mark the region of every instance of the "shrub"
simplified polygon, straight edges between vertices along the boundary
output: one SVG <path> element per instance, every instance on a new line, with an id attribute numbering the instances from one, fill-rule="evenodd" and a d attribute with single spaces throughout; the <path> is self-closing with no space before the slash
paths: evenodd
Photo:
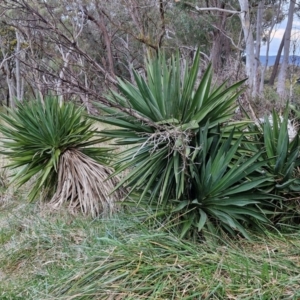
<path id="1" fill-rule="evenodd" d="M 264 121 L 256 124 L 249 125 L 249 131 L 254 133 L 250 139 L 248 135 L 248 143 L 245 143 L 245 148 L 250 149 L 250 155 L 263 149 L 259 160 L 267 163 L 260 172 L 255 176 L 264 176 L 270 178 L 260 188 L 266 192 L 275 194 L 281 196 L 273 200 L 275 210 L 270 216 L 273 221 L 286 223 L 287 222 L 291 223 L 295 215 L 299 218 L 299 206 L 296 200 L 299 196 L 300 188 L 299 170 L 298 169 L 300 165 L 299 148 L 300 145 L 299 136 L 296 128 L 291 128 L 293 125 L 289 119 L 289 110 L 287 105 L 282 117 L 277 112 L 273 111 L 272 115 L 264 118 Z"/>
<path id="2" fill-rule="evenodd" d="M 28 195 L 30 201 L 34 200 L 41 191 L 46 198 L 52 198 L 51 202 L 57 206 L 68 201 L 70 208 L 80 207 L 83 212 L 95 216 L 103 211 L 107 212 L 113 207 L 113 203 L 119 199 L 121 192 L 109 195 L 110 191 L 117 183 L 117 178 L 104 181 L 113 172 L 107 165 L 109 157 L 108 149 L 94 146 L 104 140 L 95 138 L 95 131 L 92 127 L 93 121 L 83 116 L 83 108 L 77 108 L 73 103 L 64 103 L 60 104 L 57 98 L 48 97 L 43 104 L 41 101 L 33 101 L 18 103 L 16 109 L 7 109 L 7 113 L 0 113 L 3 121 L 0 125 L 0 130 L 4 136 L 1 143 L 4 149 L 1 153 L 7 156 L 10 160 L 9 168 L 17 170 L 11 181 L 20 187 L 34 176 L 35 182 Z"/>
<path id="3" fill-rule="evenodd" d="M 181 68 L 179 55 L 172 57 L 169 65 L 163 53 L 156 59 L 149 61 L 147 68 L 147 80 L 134 71 L 136 85 L 120 79 L 118 85 L 120 93 L 113 91 L 107 97 L 111 104 L 110 107 L 99 105 L 106 114 L 96 119 L 117 126 L 118 129 L 102 131 L 102 135 L 115 140 L 117 145 L 132 145 L 129 149 L 120 154 L 116 167 L 116 175 L 126 170 L 130 170 L 116 188 L 124 186 L 129 188 L 131 194 L 139 192 L 138 203 L 145 202 L 155 206 L 156 216 L 162 215 L 180 225 L 182 237 L 189 232 L 200 231 L 205 227 L 222 228 L 232 234 L 239 232 L 246 236 L 245 223 L 260 223 L 268 221 L 258 204 L 274 197 L 256 189 L 268 178 L 260 178 L 251 181 L 247 176 L 262 166 L 265 162 L 257 162 L 260 152 L 250 159 L 241 154 L 239 145 L 242 141 L 241 129 L 246 125 L 242 122 L 228 124 L 234 112 L 235 101 L 241 92 L 239 89 L 244 81 L 226 88 L 226 82 L 218 87 L 212 87 L 212 70 L 210 65 L 197 85 L 199 58 L 198 52 L 191 68 Z"/>

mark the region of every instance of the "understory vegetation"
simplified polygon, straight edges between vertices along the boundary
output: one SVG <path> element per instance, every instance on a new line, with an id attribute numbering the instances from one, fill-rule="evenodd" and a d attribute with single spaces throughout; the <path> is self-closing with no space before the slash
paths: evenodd
<path id="1" fill-rule="evenodd" d="M 98 105 L 104 114 L 95 118 L 100 121 L 117 127 L 117 129 L 103 130 L 101 135 L 114 141 L 116 145 L 133 145 L 129 149 L 119 154 L 114 165 L 115 174 L 119 175 L 126 170 L 130 170 L 116 188 L 125 186 L 136 203 L 146 207 L 150 206 L 154 209 L 149 218 L 158 219 L 168 227 L 176 227 L 182 237 L 201 237 L 201 232 L 204 227 L 214 235 L 227 234 L 234 236 L 238 233 L 250 239 L 247 228 L 265 230 L 266 227 L 298 225 L 299 219 L 299 150 L 299 138 L 297 128 L 289 120 L 290 107 L 287 103 L 283 117 L 274 111 L 262 121 L 249 118 L 245 113 L 244 120 L 234 121 L 234 110 L 236 101 L 241 94 L 242 81 L 230 86 L 225 82 L 220 86 L 213 84 L 211 66 L 207 68 L 199 83 L 197 77 L 199 66 L 199 52 L 195 58 L 193 65 L 189 69 L 187 62 L 180 64 L 179 56 L 173 56 L 169 64 L 163 54 L 148 63 L 146 80 L 135 71 L 135 85 L 119 79 L 119 92 L 113 92 L 107 96 L 112 106 Z"/>
<path id="2" fill-rule="evenodd" d="M 12 170 L 16 170 L 11 181 L 20 187 L 35 176 L 35 182 L 28 194 L 28 200 L 33 201 L 40 195 L 49 201 L 54 208 L 58 208 L 68 200 L 68 206 L 72 209 L 80 208 L 83 213 L 91 215 L 95 217 L 101 213 L 108 214 L 114 210 L 114 203 L 122 199 L 122 192 L 111 194 L 111 190 L 119 182 L 117 177 L 107 180 L 112 171 L 108 165 L 110 158 L 110 149 L 106 147 L 95 147 L 95 145 L 105 141 L 103 138 L 96 138 L 96 131 L 91 120 L 83 117 L 83 108 L 77 108 L 72 102 L 66 103 L 60 103 L 58 98 L 48 97 L 44 102 L 40 101 L 19 102 L 16 109 L 7 108 L 1 115 L 2 122 L 0 126 L 0 130 L 4 136 L 2 140 L 3 154 L 10 159 L 10 163 L 6 166 Z"/>
<path id="3" fill-rule="evenodd" d="M 282 116 L 275 111 L 263 120 L 250 118 L 245 112 L 242 120 L 234 120 L 234 114 L 237 101 L 242 94 L 244 81 L 231 85 L 226 82 L 220 85 L 214 83 L 210 65 L 199 80 L 198 74 L 200 55 L 198 51 L 191 66 L 177 54 L 168 59 L 161 52 L 156 59 L 148 59 L 146 78 L 134 71 L 135 85 L 119 78 L 117 88 L 105 96 L 106 102 L 97 104 L 100 114 L 91 118 L 71 102 L 62 102 L 52 96 L 42 101 L 27 101 L 18 103 L 16 107 L 1 113 L 2 153 L 9 161 L 7 165 L 15 187 L 30 191 L 26 197 L 31 201 L 38 200 L 38 204 L 24 204 L 24 195 L 11 194 L 21 201 L 5 201 L 5 195 L 9 189 L 3 191 L 0 220 L 0 277 L 5 278 L 0 285 L 0 299 L 299 299 L 299 223 L 300 219 L 299 138 L 298 130 L 289 119 L 290 113 L 299 114 L 287 104 Z M 111 126 L 102 130 L 96 130 L 95 121 Z M 53 208 L 61 208 L 53 214 Z"/>
<path id="4" fill-rule="evenodd" d="M 2 203 L 0 218 L 1 225 L 0 234 L 0 298 L 4 300 L 28 299 L 41 300 L 52 299 L 201 299 L 298 299 L 300 295 L 299 259 L 300 239 L 300 231 L 283 234 L 266 233 L 266 235 L 256 235 L 251 242 L 244 239 L 208 239 L 201 244 L 180 239 L 176 233 L 150 227 L 127 213 L 118 214 L 111 218 L 95 219 L 71 215 L 62 208 L 59 213 L 54 213 L 41 206 L 28 204 L 18 197 L 13 201 Z"/>

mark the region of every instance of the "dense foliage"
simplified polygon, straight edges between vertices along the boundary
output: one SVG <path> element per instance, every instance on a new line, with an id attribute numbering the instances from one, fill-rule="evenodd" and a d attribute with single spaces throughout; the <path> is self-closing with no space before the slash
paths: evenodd
<path id="1" fill-rule="evenodd" d="M 264 82 L 274 86 L 282 85 L 287 97 L 297 99 L 293 94 L 297 89 L 293 86 L 288 89 L 287 81 L 297 76 L 297 34 L 291 34 L 290 29 L 285 32 L 285 53 L 292 53 L 294 66 L 288 69 L 283 79 L 275 82 L 276 72 L 271 75 L 268 67 L 275 59 L 267 56 L 274 51 L 273 44 L 279 44 L 281 39 L 280 34 L 273 36 L 278 23 L 286 24 L 283 20 L 288 19 L 290 24 L 295 14 L 287 14 L 288 5 L 294 13 L 300 9 L 292 0 L 289 4 L 280 0 L 251 1 L 247 0 L 232 1 L 200 0 L 195 1 L 151 0 L 102 1 L 94 0 L 49 0 L 45 1 L 31 0 L 1 0 L 0 14 L 3 21 L 0 31 L 0 58 L 1 62 L 0 75 L 0 102 L 5 102 L 13 107 L 16 99 L 20 101 L 24 98 L 34 98 L 38 95 L 46 96 L 49 92 L 83 104 L 89 112 L 94 113 L 93 101 L 105 102 L 102 96 L 110 87 L 115 88 L 118 75 L 134 83 L 133 67 L 141 72 L 145 71 L 145 57 L 149 54 L 154 56 L 163 48 L 169 57 L 178 48 L 181 56 L 191 61 L 196 51 L 197 47 L 201 47 L 201 61 L 205 67 L 211 62 L 217 79 L 220 83 L 227 77 L 232 84 L 242 78 L 248 77 L 247 93 L 254 98 L 249 101 L 259 98 L 257 111 L 263 112 L 268 105 L 268 100 L 274 101 L 275 96 L 265 100 L 263 91 L 267 86 Z M 282 70 L 287 67 L 288 61 L 282 60 L 283 65 L 274 69 Z M 284 99 L 281 92 L 272 90 L 272 94 Z M 275 106 L 281 106 L 279 100 Z"/>
<path id="2" fill-rule="evenodd" d="M 0 126 L 0 130 L 4 137 L 1 141 L 3 149 L 1 152 L 11 160 L 7 167 L 16 171 L 12 180 L 19 187 L 34 177 L 34 183 L 28 196 L 30 201 L 34 200 L 41 191 L 46 198 L 51 197 L 56 206 L 66 202 L 74 208 L 79 206 L 83 212 L 96 215 L 110 207 L 110 203 L 117 199 L 109 196 L 109 190 L 117 183 L 115 179 L 103 185 L 103 181 L 110 175 L 111 169 L 102 165 L 107 165 L 109 157 L 108 153 L 109 149 L 94 146 L 104 140 L 95 138 L 95 130 L 92 126 L 94 121 L 83 116 L 83 108 L 78 108 L 72 103 L 60 103 L 58 98 L 48 97 L 45 102 L 39 101 L 19 102 L 16 109 L 9 109 L 1 114 L 2 122 Z"/>
<path id="3" fill-rule="evenodd" d="M 264 176 L 270 178 L 260 187 L 267 193 L 273 193 L 282 196 L 274 201 L 274 205 L 275 211 L 271 218 L 276 222 L 293 223 L 294 219 L 299 217 L 299 204 L 298 199 L 300 190 L 299 169 L 300 163 L 299 150 L 299 136 L 298 131 L 293 123 L 289 119 L 289 107 L 287 106 L 282 117 L 277 112 L 273 111 L 272 115 L 268 117 L 266 116 L 263 121 L 249 125 L 249 130 L 256 133 L 248 137 L 248 141 L 245 145 L 246 149 L 250 149 L 252 153 L 264 149 L 259 158 L 260 161 L 267 162 L 262 171 L 257 173 L 256 176 Z"/>
<path id="4" fill-rule="evenodd" d="M 116 175 L 129 170 L 116 188 L 123 186 L 128 188 L 138 203 L 150 205 L 153 209 L 153 217 L 163 216 L 164 222 L 171 226 L 179 226 L 182 236 L 199 232 L 204 228 L 215 233 L 221 230 L 231 234 L 238 232 L 247 237 L 246 227 L 261 226 L 278 214 L 278 203 L 283 203 L 283 193 L 276 192 L 287 179 L 280 177 L 284 171 L 286 176 L 291 175 L 298 162 L 297 134 L 291 144 L 287 132 L 287 115 L 282 125 L 278 124 L 273 126 L 266 120 L 262 130 L 246 122 L 230 122 L 234 112 L 234 105 L 239 93 L 241 82 L 229 87 L 225 83 L 218 87 L 213 86 L 210 66 L 198 83 L 199 57 L 198 52 L 192 66 L 181 68 L 180 59 L 175 55 L 169 64 L 162 53 L 158 58 L 149 61 L 146 80 L 135 72 L 136 85 L 119 79 L 119 93 L 114 91 L 107 97 L 111 103 L 130 109 L 126 111 L 100 105 L 105 114 L 96 118 L 103 122 L 117 126 L 117 129 L 101 131 L 103 136 L 114 139 L 117 145 L 132 145 L 126 151 L 122 151 L 116 165 Z M 288 180 L 289 184 L 296 180 Z M 274 145 L 270 146 L 271 139 Z M 279 117 L 274 121 L 279 122 Z"/>
<path id="5" fill-rule="evenodd" d="M 199 80 L 200 51 L 198 51 L 191 66 L 177 54 L 168 60 L 163 52 L 156 57 L 148 60 L 146 77 L 133 70 L 135 84 L 122 79 L 118 80 L 119 92 L 113 89 L 106 97 L 106 104 L 97 103 L 102 113 L 94 119 L 113 126 L 100 132 L 101 138 L 95 138 L 96 129 L 92 129 L 93 120 L 84 117 L 81 109 L 71 103 L 61 102 L 56 98 L 47 98 L 45 102 L 40 101 L 20 102 L 15 110 L 10 108 L 7 113 L 2 113 L 3 123 L 0 128 L 5 137 L 2 143 L 3 153 L 11 159 L 10 168 L 18 170 L 12 180 L 20 186 L 35 176 L 35 181 L 28 198 L 33 201 L 41 191 L 51 199 L 50 203 L 57 207 L 66 202 L 72 208 L 80 207 L 83 212 L 96 216 L 103 212 L 111 212 L 114 208 L 114 202 L 124 198 L 126 189 L 127 203 L 143 207 L 147 219 L 161 221 L 166 228 L 176 227 L 181 236 L 203 237 L 207 231 L 216 234 L 224 233 L 232 235 L 240 234 L 249 239 L 248 229 L 253 228 L 263 229 L 271 224 L 295 224 L 299 219 L 298 195 L 299 189 L 298 168 L 300 164 L 299 153 L 299 137 L 296 129 L 291 133 L 287 107 L 284 115 L 280 116 L 275 112 L 260 123 L 255 123 L 248 119 L 241 121 L 233 121 L 236 100 L 243 91 L 241 87 L 244 81 L 231 85 L 225 82 L 219 86 L 213 82 L 210 64 Z M 112 151 L 95 145 L 110 139 L 122 149 L 117 151 L 113 166 L 115 172 L 108 166 Z"/>

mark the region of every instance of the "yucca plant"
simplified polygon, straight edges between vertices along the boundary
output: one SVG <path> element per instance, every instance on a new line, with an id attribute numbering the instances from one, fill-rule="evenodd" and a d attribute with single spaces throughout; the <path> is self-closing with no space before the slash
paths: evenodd
<path id="1" fill-rule="evenodd" d="M 299 171 L 300 161 L 299 136 L 295 130 L 293 130 L 293 136 L 290 136 L 289 131 L 291 131 L 288 117 L 289 113 L 288 104 L 282 117 L 277 112 L 273 111 L 271 116 L 265 117 L 263 122 L 250 125 L 249 128 L 253 133 L 246 143 L 244 144 L 246 149 L 250 149 L 250 154 L 264 149 L 258 160 L 266 162 L 266 164 L 256 176 L 264 175 L 270 178 L 260 188 L 266 192 L 282 196 L 272 203 L 274 203 L 275 211 L 269 216 L 276 222 L 280 222 L 285 223 L 286 221 L 291 222 L 294 217 L 299 218 L 299 205 L 297 201 L 299 197 L 300 187 Z"/>
<path id="2" fill-rule="evenodd" d="M 260 189 L 270 179 L 266 176 L 257 176 L 256 172 L 263 169 L 267 162 L 259 161 L 262 151 L 256 153 L 251 157 L 239 150 L 244 138 L 241 133 L 239 139 L 235 138 L 236 132 L 233 128 L 228 136 L 225 132 L 226 139 L 218 127 L 210 131 L 207 126 L 202 129 L 199 137 L 203 143 L 199 153 L 189 165 L 190 170 L 189 193 L 185 199 L 172 199 L 166 206 L 158 205 L 157 200 L 149 206 L 147 221 L 159 220 L 168 227 L 176 227 L 182 237 L 187 235 L 197 237 L 202 230 L 215 234 L 225 233 L 232 235 L 239 233 L 246 238 L 250 238 L 247 228 L 264 230 L 266 224 L 270 224 L 266 214 L 271 212 L 272 200 L 281 197 L 266 193 Z M 146 208 L 148 199 L 144 197 L 141 202 Z"/>
<path id="3" fill-rule="evenodd" d="M 120 109 L 99 105 L 106 114 L 96 118 L 101 121 L 118 127 L 119 129 L 101 131 L 105 137 L 114 138 L 118 145 L 133 145 L 129 149 L 123 152 L 116 167 L 116 175 L 128 169 L 130 170 L 117 187 L 123 186 L 130 187 L 131 191 L 142 190 L 141 198 L 151 190 L 151 199 L 158 198 L 162 201 L 169 199 L 179 199 L 186 194 L 190 177 L 188 166 L 192 157 L 196 155 L 201 147 L 198 137 L 201 127 L 206 125 L 209 119 L 209 127 L 212 128 L 223 122 L 228 122 L 233 113 L 236 98 L 240 93 L 239 89 L 243 81 L 226 88 L 226 83 L 212 89 L 212 69 L 210 65 L 198 85 L 199 53 L 197 53 L 191 68 L 181 69 L 179 55 L 172 57 L 169 65 L 164 54 L 160 54 L 157 59 L 150 60 L 147 66 L 147 80 L 134 71 L 136 85 L 120 79 L 118 85 L 120 93 L 113 91 L 107 97 L 112 106 L 119 106 L 128 110 Z"/>
<path id="4" fill-rule="evenodd" d="M 250 149 L 255 152 L 259 151 L 261 149 L 265 149 L 261 156 L 260 160 L 265 160 L 267 164 L 263 171 L 270 177 L 274 179 L 274 181 L 271 180 L 269 185 L 270 189 L 268 190 L 278 193 L 284 193 L 300 191 L 299 184 L 298 173 L 297 169 L 300 165 L 299 149 L 300 143 L 298 134 L 296 134 L 292 137 L 289 136 L 288 119 L 289 110 L 287 106 L 282 117 L 275 111 L 273 111 L 270 117 L 265 117 L 263 122 L 251 125 L 251 131 L 257 133 L 251 136 L 251 143 L 246 143 L 246 148 Z"/>
<path id="5" fill-rule="evenodd" d="M 105 181 L 112 171 L 107 165 L 109 158 L 108 149 L 94 146 L 104 140 L 95 138 L 95 130 L 92 126 L 94 122 L 83 115 L 83 108 L 78 108 L 72 103 L 60 103 L 56 97 L 47 97 L 44 103 L 38 100 L 19 103 L 15 109 L 9 109 L 1 114 L 0 130 L 4 137 L 1 141 L 3 150 L 0 152 L 10 158 L 9 168 L 16 171 L 11 181 L 20 187 L 34 176 L 34 183 L 28 195 L 30 201 L 34 200 L 41 191 L 47 199 L 53 198 L 51 202 L 57 206 L 66 202 L 73 208 L 80 207 L 83 212 L 95 216 L 102 212 L 107 212 L 113 207 L 113 203 L 120 199 L 120 191 L 111 195 L 110 192 L 118 182 L 117 177 Z"/>
<path id="6" fill-rule="evenodd" d="M 180 224 L 182 236 L 195 228 L 200 231 L 204 226 L 211 224 L 216 228 L 222 228 L 231 233 L 241 232 L 244 236 L 248 236 L 243 226 L 247 223 L 257 223 L 266 221 L 263 211 L 259 209 L 259 202 L 273 197 L 257 191 L 257 187 L 264 182 L 266 177 L 251 181 L 246 177 L 265 163 L 256 161 L 260 154 L 247 159 L 239 154 L 242 130 L 235 130 L 229 122 L 234 112 L 236 98 L 239 96 L 243 81 L 229 87 L 225 83 L 217 87 L 212 87 L 212 67 L 208 67 L 198 84 L 199 52 L 190 68 L 181 68 L 179 56 L 171 57 L 169 65 L 163 53 L 147 64 L 147 80 L 134 71 L 136 85 L 120 79 L 118 85 L 120 93 L 113 91 L 107 97 L 111 104 L 110 107 L 99 105 L 104 114 L 96 119 L 118 127 L 117 129 L 102 131 L 102 135 L 115 140 L 116 144 L 132 146 L 120 154 L 116 167 L 116 174 L 129 170 L 116 188 L 127 186 L 132 196 L 138 195 L 138 203 L 147 201 L 149 205 L 155 206 L 156 216 L 170 214 L 170 218 Z M 236 122 L 235 127 L 244 126 L 243 122 Z M 182 65 L 188 66 L 187 62 Z"/>
<path id="7" fill-rule="evenodd" d="M 271 206 L 268 201 L 277 197 L 259 190 L 259 188 L 269 179 L 265 176 L 250 177 L 252 174 L 266 165 L 266 161 L 259 161 L 262 151 L 255 153 L 252 157 L 248 157 L 239 150 L 244 137 L 241 133 L 239 140 L 234 140 L 235 129 L 233 129 L 228 137 L 224 139 L 219 129 L 212 134 L 208 132 L 208 127 L 204 127 L 201 131 L 199 138 L 202 142 L 202 146 L 199 154 L 190 166 L 191 170 L 190 191 L 189 199 L 178 201 L 178 206 L 174 211 L 181 209 L 181 215 L 184 207 L 188 213 L 187 217 L 182 223 L 182 235 L 191 227 L 199 231 L 205 226 L 207 230 L 214 232 L 221 230 L 233 235 L 236 232 L 240 232 L 244 237 L 249 237 L 245 229 L 249 226 L 253 228 L 256 227 L 262 227 L 263 223 L 269 223 L 265 214 L 267 211 L 261 208 Z"/>

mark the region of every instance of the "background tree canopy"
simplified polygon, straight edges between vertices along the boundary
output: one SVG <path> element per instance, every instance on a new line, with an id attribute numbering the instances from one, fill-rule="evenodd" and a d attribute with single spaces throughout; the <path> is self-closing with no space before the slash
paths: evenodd
<path id="1" fill-rule="evenodd" d="M 275 73 L 271 82 L 277 89 L 273 94 L 272 89 L 263 87 L 270 77 L 270 69 L 268 65 L 268 53 L 261 53 L 260 49 L 263 44 L 269 46 L 275 31 L 275 25 L 287 19 L 287 26 L 278 55 L 284 50 L 288 58 L 289 52 L 297 42 L 291 34 L 293 20 L 298 17 L 299 6 L 294 1 L 274 0 L 252 1 L 245 0 L 233 1 L 209 0 L 205 1 L 163 0 L 127 0 L 121 1 L 51 0 L 47 1 L 27 0 L 2 0 L 0 6 L 1 23 L 0 38 L 0 50 L 1 66 L 0 77 L 1 101 L 13 106 L 16 99 L 38 97 L 42 98 L 50 92 L 56 94 L 65 99 L 70 99 L 84 104 L 89 113 L 93 113 L 92 101 L 104 101 L 101 94 L 109 88 L 114 88 L 117 76 L 134 82 L 133 68 L 141 74 L 145 74 L 145 59 L 146 55 L 155 56 L 161 48 L 170 56 L 178 48 L 181 56 L 192 60 L 198 47 L 201 51 L 200 76 L 211 60 L 216 80 L 220 82 L 228 78 L 232 82 L 248 77 L 248 101 L 255 105 L 254 99 L 267 99 L 259 104 L 268 109 L 268 101 L 273 101 L 273 97 L 285 100 L 271 104 L 281 105 L 289 98 L 293 98 L 297 90 L 293 86 L 297 68 L 289 65 L 289 60 L 285 57 L 279 71 L 281 78 L 277 83 L 276 77 L 279 61 L 275 65 Z M 264 63 L 260 63 L 259 55 L 266 56 Z"/>

